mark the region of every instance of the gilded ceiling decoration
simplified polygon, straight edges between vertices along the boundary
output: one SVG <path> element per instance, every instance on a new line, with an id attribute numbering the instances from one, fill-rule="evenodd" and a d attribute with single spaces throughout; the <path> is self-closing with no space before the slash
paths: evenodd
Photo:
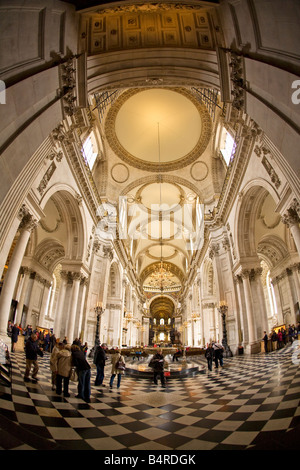
<path id="1" fill-rule="evenodd" d="M 210 24 L 210 19 L 209 9 L 205 9 L 202 5 L 183 5 L 179 2 L 175 4 L 146 2 L 143 4 L 118 6 L 91 11 L 81 12 L 80 37 L 80 46 L 83 50 L 87 50 L 89 55 L 93 55 L 122 49 L 167 47 L 203 49 L 210 50 L 214 49 L 215 39 Z"/>

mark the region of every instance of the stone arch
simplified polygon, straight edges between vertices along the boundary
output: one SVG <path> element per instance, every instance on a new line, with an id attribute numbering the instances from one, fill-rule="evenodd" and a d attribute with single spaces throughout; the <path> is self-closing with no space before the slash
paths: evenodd
<path id="1" fill-rule="evenodd" d="M 51 204 L 55 207 L 58 215 L 57 224 L 51 227 L 47 227 L 47 219 L 41 219 L 40 224 L 45 233 L 49 231 L 59 240 L 59 231 L 62 232 L 62 227 L 64 228 L 65 236 L 61 242 L 64 247 L 65 253 L 65 259 L 77 261 L 83 260 L 86 247 L 86 224 L 82 206 L 81 205 L 81 198 L 77 192 L 66 184 L 59 184 L 57 185 L 53 185 L 45 194 L 41 202 L 41 208 L 47 212 L 47 207 Z"/>
<path id="2" fill-rule="evenodd" d="M 272 185 L 268 184 L 264 179 L 256 179 L 247 184 L 241 192 L 239 205 L 237 208 L 237 212 L 235 222 L 235 238 L 237 241 L 236 247 L 238 256 L 240 260 L 246 258 L 257 258 L 257 241 L 255 238 L 255 225 L 258 218 L 259 211 L 267 195 L 271 196 L 276 204 L 278 201 L 278 196 Z"/>

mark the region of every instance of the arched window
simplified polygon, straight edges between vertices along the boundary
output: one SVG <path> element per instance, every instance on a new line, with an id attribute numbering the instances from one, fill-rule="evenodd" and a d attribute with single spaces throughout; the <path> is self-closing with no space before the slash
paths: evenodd
<path id="1" fill-rule="evenodd" d="M 164 325 L 164 320 L 162 317 L 160 320 L 160 325 Z"/>
<path id="2" fill-rule="evenodd" d="M 95 134 L 94 135 L 94 131 L 92 131 L 84 142 L 81 150 L 85 161 L 89 167 L 91 171 L 93 167 L 95 162 L 98 155 L 98 147 Z"/>
<path id="3" fill-rule="evenodd" d="M 235 151 L 236 145 L 236 144 L 232 135 L 225 129 L 224 128 L 222 135 L 221 141 L 220 150 L 223 156 L 227 166 L 229 165 L 231 158 Z"/>
<path id="4" fill-rule="evenodd" d="M 269 301 L 271 309 L 272 316 L 278 315 L 277 314 L 277 308 L 275 296 L 274 289 L 271 278 L 270 277 L 270 271 L 268 271 L 266 278 L 267 289 L 268 291 Z"/>

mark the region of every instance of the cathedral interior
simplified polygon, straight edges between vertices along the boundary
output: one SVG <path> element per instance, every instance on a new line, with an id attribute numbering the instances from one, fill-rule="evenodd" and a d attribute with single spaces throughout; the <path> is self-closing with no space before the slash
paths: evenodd
<path id="1" fill-rule="evenodd" d="M 92 350 L 96 340 L 112 349 L 144 350 L 158 346 L 203 352 L 210 342 L 221 342 L 229 349 L 231 369 L 217 379 L 227 402 L 222 404 L 215 388 L 210 391 L 221 410 L 217 422 L 201 413 L 217 411 L 203 401 L 209 394 L 210 378 L 204 373 L 201 386 L 187 376 L 184 392 L 174 383 L 170 401 L 161 394 L 154 405 L 140 381 L 135 396 L 128 398 L 135 379 L 125 376 L 124 385 L 129 389 L 118 405 L 135 407 L 136 417 L 124 411 L 120 417 L 106 414 L 108 403 L 102 395 L 94 409 L 76 408 L 80 416 L 63 414 L 64 407 L 54 409 L 65 419 L 83 420 L 77 427 L 58 423 L 57 414 L 40 413 L 30 393 L 20 379 L 24 356 L 20 336 L 16 352 L 11 354 L 14 382 L 11 386 L 18 396 L 1 388 L 0 448 L 61 448 L 65 445 L 93 449 L 175 449 L 247 448 L 256 437 L 255 448 L 265 448 L 271 442 L 288 449 L 287 432 L 299 434 L 299 361 L 292 361 L 293 345 L 271 351 L 276 370 L 262 352 L 263 333 L 299 325 L 300 279 L 300 27 L 300 3 L 296 0 L 207 0 L 117 1 L 1 0 L 0 107 L 1 120 L 0 139 L 0 326 L 1 344 L 11 344 L 7 334 L 8 322 L 50 333 L 71 343 L 77 337 Z M 265 371 L 269 382 L 283 367 L 290 380 L 284 395 L 293 399 L 293 414 L 288 400 L 259 410 L 259 418 L 243 416 L 259 403 L 253 398 L 236 420 L 227 413 L 239 414 L 228 388 L 232 382 L 237 383 L 239 361 L 257 385 L 253 387 L 260 396 L 270 389 L 261 386 L 259 371 Z M 176 415 L 175 406 L 188 392 L 181 416 L 163 417 L 158 412 Z M 39 438 L 23 441 L 16 425 L 27 426 L 29 436 L 39 434 Z M 36 411 L 30 421 L 24 418 L 31 407 Z M 150 419 L 159 437 L 150 436 Z M 283 432 L 277 442 L 273 433 Z M 68 439 L 60 431 L 68 429 Z M 261 437 L 263 428 L 269 440 Z M 269 392 L 274 393 L 275 381 Z"/>

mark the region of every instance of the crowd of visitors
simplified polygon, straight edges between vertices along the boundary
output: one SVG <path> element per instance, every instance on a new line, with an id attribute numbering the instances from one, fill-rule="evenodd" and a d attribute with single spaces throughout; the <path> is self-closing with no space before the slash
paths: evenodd
<path id="1" fill-rule="evenodd" d="M 208 346 L 205 351 L 205 356 L 207 360 L 208 369 L 212 372 L 212 367 L 213 361 L 215 364 L 215 368 L 218 368 L 219 366 L 223 367 L 223 354 L 224 348 L 222 344 L 217 342 L 213 342 L 208 344 Z"/>
<path id="2" fill-rule="evenodd" d="M 77 381 L 77 397 L 89 402 L 91 391 L 91 367 L 96 367 L 95 386 L 104 386 L 104 372 L 107 359 L 107 344 L 103 343 L 92 349 L 93 355 L 93 365 L 87 360 L 88 344 L 82 344 L 78 337 L 70 344 L 67 337 L 60 339 L 50 330 L 34 329 L 29 325 L 23 330 L 20 325 L 9 322 L 7 331 L 11 339 L 11 351 L 15 353 L 15 347 L 20 334 L 24 336 L 24 347 L 26 362 L 24 381 L 29 382 L 31 372 L 32 382 L 36 383 L 38 380 L 37 376 L 39 368 L 38 356 L 43 357 L 45 352 L 50 353 L 50 362 L 52 389 L 60 396 L 63 392 L 64 397 L 69 397 L 69 383 L 71 379 Z M 272 343 L 272 350 L 280 349 L 297 339 L 300 334 L 300 322 L 296 325 L 290 325 L 286 328 L 273 329 L 269 335 L 265 332 L 263 339 L 265 346 L 265 352 L 269 351 L 268 344 Z M 121 384 L 121 379 L 126 367 L 125 359 L 117 348 L 111 352 L 111 369 L 109 385 L 112 389 L 114 380 L 117 375 L 117 389 Z M 224 348 L 222 344 L 215 342 L 207 344 L 205 352 L 208 368 L 211 372 L 214 363 L 216 368 L 223 365 L 223 356 Z M 164 359 L 161 349 L 157 348 L 156 354 L 154 354 L 149 364 L 153 369 L 153 382 L 158 385 L 158 377 L 163 388 L 166 382 L 164 371 Z M 178 349 L 173 356 L 173 361 L 177 360 L 182 354 L 182 350 Z"/>
<path id="3" fill-rule="evenodd" d="M 274 329 L 268 334 L 264 330 L 263 342 L 264 340 L 264 348 L 266 354 L 271 350 L 273 351 L 284 347 L 288 344 L 294 343 L 293 341 L 298 339 L 298 335 L 300 335 L 300 322 L 296 325 L 290 325 L 286 328 L 283 327 L 276 330 Z M 268 346 L 271 342 L 272 346 L 270 349 Z"/>

